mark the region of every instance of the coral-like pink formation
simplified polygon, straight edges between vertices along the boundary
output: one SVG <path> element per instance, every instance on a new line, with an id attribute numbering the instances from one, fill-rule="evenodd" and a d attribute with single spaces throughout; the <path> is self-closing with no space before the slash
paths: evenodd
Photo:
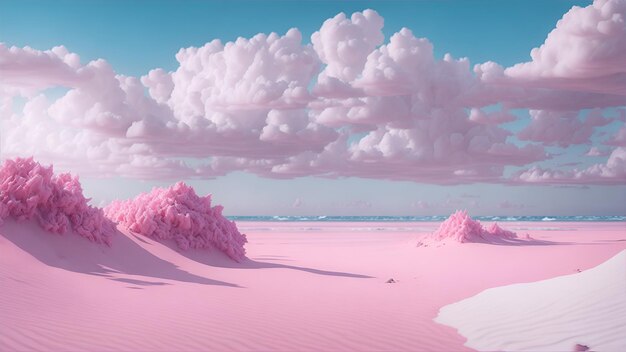
<path id="1" fill-rule="evenodd" d="M 38 163 L 31 158 L 19 158 L 12 160 L 6 160 L 0 168 L 0 219 L 10 217 L 20 220 L 35 219 L 45 230 L 56 233 L 65 233 L 70 229 L 94 242 L 110 244 L 110 237 L 114 232 L 114 224 L 104 216 L 102 210 L 88 205 L 89 200 L 84 197 L 79 180 L 68 173 L 54 175 L 52 166 L 46 167 Z"/>
<path id="2" fill-rule="evenodd" d="M 3 221 L 3 219 L 7 217 L 8 215 L 8 209 L 6 205 L 4 203 L 0 202 L 0 225 L 2 225 Z"/>
<path id="3" fill-rule="evenodd" d="M 486 229 L 481 225 L 479 221 L 474 220 L 469 216 L 465 210 L 459 210 L 452 214 L 448 219 L 443 222 L 433 235 L 433 240 L 440 241 L 450 240 L 461 243 L 474 242 L 490 243 L 517 238 L 517 235 L 513 232 L 502 229 L 496 222 Z"/>
<path id="4" fill-rule="evenodd" d="M 174 239 L 179 248 L 185 250 L 189 248 L 209 248 L 214 247 L 222 251 L 234 260 L 239 261 L 245 258 L 245 252 L 244 245 L 247 241 L 246 237 L 239 232 L 234 222 L 227 220 L 222 214 L 222 206 L 211 207 L 211 196 L 199 197 L 192 188 L 180 182 L 166 189 L 154 188 L 151 192 L 141 194 L 132 200 L 122 201 L 115 201 L 104 209 L 106 216 L 132 231 L 159 240 Z"/>
<path id="5" fill-rule="evenodd" d="M 517 238 L 517 234 L 511 231 L 503 229 L 496 223 L 492 223 L 486 231 L 486 232 L 492 236 L 495 236 L 496 238 L 511 239 Z"/>

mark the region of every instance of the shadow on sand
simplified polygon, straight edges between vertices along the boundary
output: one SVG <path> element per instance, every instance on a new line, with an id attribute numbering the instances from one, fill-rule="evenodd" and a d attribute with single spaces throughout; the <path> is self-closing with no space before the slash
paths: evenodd
<path id="1" fill-rule="evenodd" d="M 575 242 L 557 241 L 540 240 L 529 236 L 527 237 L 523 236 L 515 239 L 499 239 L 499 241 L 490 242 L 489 244 L 511 246 L 544 246 L 567 245 L 576 245 L 581 246 L 596 245 L 600 245 L 610 243 L 617 243 L 621 242 L 626 241 L 626 239 L 602 239 L 590 241 L 579 241 Z"/>
<path id="2" fill-rule="evenodd" d="M 569 245 L 574 244 L 569 242 L 558 242 L 543 240 L 536 239 L 531 237 L 520 237 L 522 238 L 506 239 L 502 238 L 496 239 L 484 243 L 495 245 L 510 246 L 544 246 L 565 245 Z"/>
<path id="3" fill-rule="evenodd" d="M 448 245 L 469 244 L 477 244 L 501 246 L 545 246 L 568 245 L 578 245 L 582 243 L 564 242 L 560 242 L 536 239 L 531 237 L 521 236 L 523 237 L 509 239 L 507 238 L 491 238 L 488 240 L 469 242 L 464 243 L 452 240 L 444 241 L 434 239 L 428 234 L 422 237 L 417 243 L 417 247 L 440 247 Z"/>
<path id="4" fill-rule="evenodd" d="M 215 280 L 185 272 L 172 263 L 155 256 L 125 235 L 119 232 L 114 235 L 111 247 L 94 243 L 73 233 L 61 235 L 50 233 L 31 222 L 17 222 L 9 220 L 0 227 L 0 233 L 11 242 L 44 264 L 74 272 L 107 277 L 112 280 L 143 285 L 168 285 L 164 282 L 158 282 L 116 278 L 114 274 L 124 274 L 208 285 L 216 285 L 232 287 L 240 287 L 235 284 Z M 149 242 L 138 239 L 145 243 Z"/>
<path id="5" fill-rule="evenodd" d="M 359 274 L 335 271 L 329 271 L 306 267 L 268 262 L 258 261 L 253 259 L 247 258 L 239 262 L 236 262 L 218 250 L 214 249 L 207 253 L 207 250 L 199 250 L 191 249 L 184 251 L 179 250 L 174 244 L 165 244 L 171 249 L 183 256 L 198 263 L 214 267 L 224 268 L 245 269 L 286 269 L 297 270 L 319 275 L 367 279 L 375 277 Z M 280 261 L 291 261 L 283 256 L 264 255 L 258 257 L 264 259 Z"/>

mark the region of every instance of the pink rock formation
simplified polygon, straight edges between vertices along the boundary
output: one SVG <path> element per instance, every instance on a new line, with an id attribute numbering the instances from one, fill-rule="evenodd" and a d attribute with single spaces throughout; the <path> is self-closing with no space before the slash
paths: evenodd
<path id="1" fill-rule="evenodd" d="M 222 214 L 222 206 L 211 207 L 211 196 L 199 197 L 192 188 L 180 182 L 166 189 L 154 188 L 151 192 L 141 194 L 132 200 L 112 202 L 104 211 L 107 217 L 134 232 L 158 240 L 174 239 L 178 247 L 184 250 L 191 248 L 217 248 L 236 261 L 242 260 L 245 256 L 244 245 L 247 241 L 246 237 L 239 232 L 234 222 L 227 220 Z"/>
<path id="2" fill-rule="evenodd" d="M 459 210 L 452 214 L 448 219 L 443 222 L 437 230 L 433 233 L 432 238 L 436 241 L 443 241 L 450 240 L 461 243 L 472 242 L 490 243 L 513 239 L 517 238 L 517 235 L 513 232 L 502 229 L 496 222 L 486 229 L 481 225 L 479 221 L 474 220 L 469 216 L 465 210 Z"/>
<path id="3" fill-rule="evenodd" d="M 43 229 L 55 233 L 65 233 L 70 229 L 93 242 L 110 244 L 110 237 L 114 232 L 114 224 L 104 217 L 102 210 L 88 205 L 89 200 L 84 197 L 79 180 L 68 173 L 54 175 L 52 166 L 46 167 L 38 163 L 31 158 L 19 158 L 12 160 L 6 160 L 0 167 L 0 219 L 10 217 L 20 220 L 35 219 Z"/>

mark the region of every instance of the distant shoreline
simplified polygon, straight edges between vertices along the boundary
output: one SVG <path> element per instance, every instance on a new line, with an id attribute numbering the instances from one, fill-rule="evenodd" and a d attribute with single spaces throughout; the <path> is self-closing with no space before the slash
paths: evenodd
<path id="1" fill-rule="evenodd" d="M 326 216 L 322 215 L 318 216 L 280 216 L 260 215 L 258 216 L 226 216 L 229 220 L 243 222 L 249 221 L 254 222 L 356 222 L 435 222 L 444 221 L 448 215 L 426 216 Z M 500 215 L 498 216 L 474 216 L 473 218 L 480 221 L 515 222 L 626 222 L 626 216 L 552 216 L 548 215 L 528 216 L 514 216 Z"/>

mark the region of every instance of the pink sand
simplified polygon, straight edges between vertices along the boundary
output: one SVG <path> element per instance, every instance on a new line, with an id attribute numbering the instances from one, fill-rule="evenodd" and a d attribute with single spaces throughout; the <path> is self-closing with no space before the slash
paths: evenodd
<path id="1" fill-rule="evenodd" d="M 111 247 L 93 243 L 78 236 L 49 234 L 33 223 L 19 223 L 9 219 L 0 228 L 0 350 L 143 350 L 160 351 L 183 350 L 277 350 L 287 351 L 390 350 L 467 350 L 464 339 L 453 329 L 433 322 L 440 308 L 476 294 L 488 288 L 545 279 L 586 270 L 605 261 L 626 247 L 625 223 L 505 223 L 506 229 L 544 241 L 530 245 L 496 245 L 477 243 L 451 244 L 438 247 L 416 247 L 419 239 L 436 230 L 440 223 L 238 223 L 239 229 L 248 235 L 247 260 L 237 264 L 220 252 L 191 249 L 179 252 L 175 246 L 157 242 L 149 238 L 126 233 L 113 236 Z M 384 283 L 392 277 L 397 283 Z"/>

